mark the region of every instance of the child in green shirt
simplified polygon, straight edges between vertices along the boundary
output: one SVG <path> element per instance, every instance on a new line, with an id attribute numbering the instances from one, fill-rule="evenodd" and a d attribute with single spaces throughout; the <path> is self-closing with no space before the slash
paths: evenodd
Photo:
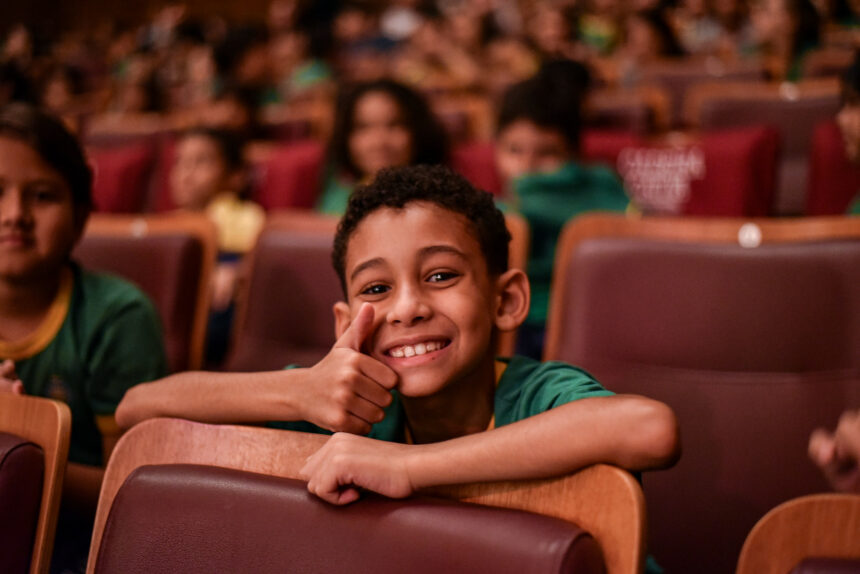
<path id="1" fill-rule="evenodd" d="M 524 479 L 560 475 L 596 463 L 610 463 L 635 471 L 670 466 L 680 453 L 675 415 L 665 404 L 643 397 L 611 394 L 584 371 L 561 363 L 541 363 L 520 356 L 500 361 L 493 355 L 498 334 L 518 328 L 529 311 L 529 282 L 522 269 L 507 269 L 509 232 L 490 194 L 476 191 L 466 180 L 441 167 L 417 166 L 382 170 L 371 184 L 354 192 L 336 235 L 332 258 L 346 297 L 334 306 L 337 340 L 329 354 L 314 366 L 267 373 L 184 373 L 137 387 L 126 394 L 116 416 L 124 428 L 154 416 L 178 416 L 209 422 L 307 421 L 336 434 L 303 467 L 310 491 L 335 504 L 356 500 L 362 488 L 399 498 L 423 487 L 476 481 Z"/>

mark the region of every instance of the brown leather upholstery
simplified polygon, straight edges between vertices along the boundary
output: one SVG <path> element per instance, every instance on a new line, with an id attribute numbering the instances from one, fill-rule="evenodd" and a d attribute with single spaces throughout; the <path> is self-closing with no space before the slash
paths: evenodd
<path id="1" fill-rule="evenodd" d="M 44 469 L 44 460 L 42 449 L 33 443 L 16 435 L 0 432 L 0 572 L 7 574 L 27 573 L 29 568 L 34 544 L 42 494 L 42 485 Z"/>
<path id="2" fill-rule="evenodd" d="M 568 522 L 514 510 L 490 508 L 421 496 L 401 501 L 369 496 L 347 507 L 335 507 L 311 496 L 302 481 L 227 469 L 194 465 L 142 466 L 129 476 L 114 501 L 99 551 L 95 572 L 340 572 L 384 574 L 388 573 L 491 572 L 495 573 L 548 572 L 604 572 L 599 547 L 590 535 Z"/>
<path id="3" fill-rule="evenodd" d="M 206 251 L 197 238 L 187 234 L 178 233 L 170 235 L 150 235 L 141 237 L 86 234 L 77 247 L 74 254 L 85 268 L 114 273 L 138 285 L 152 300 L 159 313 L 164 331 L 164 339 L 171 370 L 178 371 L 195 367 L 190 360 L 192 341 L 199 289 L 205 260 L 207 256 Z"/>
<path id="4" fill-rule="evenodd" d="M 790 498 L 827 489 L 827 484 L 806 457 L 807 440 L 813 428 L 832 425 L 844 409 L 860 406 L 860 250 L 860 240 L 764 245 L 752 250 L 729 244 L 698 244 L 630 238 L 583 239 L 567 266 L 555 270 L 572 279 L 551 305 L 560 307 L 558 345 L 547 358 L 564 360 L 588 369 L 612 391 L 644 394 L 666 402 L 676 411 L 682 431 L 685 454 L 673 470 L 646 476 L 643 484 L 649 509 L 651 540 L 650 549 L 667 572 L 723 573 L 732 571 L 744 538 L 758 518 L 775 505 Z"/>
<path id="5" fill-rule="evenodd" d="M 668 94 L 670 118 L 668 127 L 675 129 L 682 127 L 684 118 L 682 114 L 685 99 L 691 89 L 698 85 L 716 81 L 761 81 L 764 77 L 764 70 L 760 62 L 740 62 L 733 64 L 728 64 L 716 58 L 700 59 L 688 58 L 686 59 L 669 59 L 644 66 L 639 71 L 638 85 L 643 86 L 657 86 Z"/>
<path id="6" fill-rule="evenodd" d="M 331 264 L 332 243 L 337 219 L 308 215 L 305 219 L 311 227 L 302 229 L 300 224 L 285 220 L 282 226 L 273 217 L 261 234 L 253 252 L 246 293 L 241 297 L 239 313 L 234 329 L 233 346 L 226 363 L 226 369 L 238 371 L 279 369 L 290 363 L 307 367 L 313 365 L 326 355 L 334 343 L 333 304 L 343 298 L 339 282 Z"/>
<path id="7" fill-rule="evenodd" d="M 860 559 L 817 558 L 807 558 L 800 562 L 789 574 L 860 574 Z"/>
<path id="8" fill-rule="evenodd" d="M 840 106 L 839 89 L 820 88 L 805 94 L 801 89 L 780 89 L 775 86 L 763 86 L 763 91 L 757 91 L 754 86 L 748 86 L 746 95 L 734 93 L 722 98 L 717 95 L 702 101 L 698 108 L 696 120 L 700 129 L 711 129 L 764 124 L 777 128 L 781 135 L 781 164 L 779 174 L 779 192 L 776 199 L 776 213 L 801 214 L 805 208 L 808 173 L 808 160 L 813 132 L 816 125 L 835 116 Z"/>

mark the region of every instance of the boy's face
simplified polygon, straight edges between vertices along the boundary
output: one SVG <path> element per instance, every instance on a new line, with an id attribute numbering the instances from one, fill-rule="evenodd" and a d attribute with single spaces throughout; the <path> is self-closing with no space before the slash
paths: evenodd
<path id="1" fill-rule="evenodd" d="M 36 151 L 28 145 L 15 139 L 0 136 L 0 280 L 26 280 L 61 267 L 82 232 L 84 216 L 77 217 L 71 191 L 63 177 L 42 159 Z"/>
<path id="2" fill-rule="evenodd" d="M 528 173 L 552 172 L 558 169 L 570 158 L 571 152 L 563 135 L 558 131 L 540 127 L 528 120 L 518 120 L 508 125 L 499 135 L 496 147 L 496 162 L 503 180 L 509 182 L 513 179 Z"/>
<path id="3" fill-rule="evenodd" d="M 176 160 L 170 175 L 170 181 L 173 201 L 179 208 L 194 210 L 202 210 L 217 193 L 224 191 L 229 187 L 228 178 L 229 174 L 217 143 L 210 138 L 203 135 L 193 135 L 184 138 L 177 144 Z"/>
<path id="4" fill-rule="evenodd" d="M 382 168 L 408 165 L 412 159 L 413 149 L 410 131 L 405 124 L 399 106 L 392 96 L 380 91 L 372 91 L 361 96 L 354 109 L 354 125 L 348 141 L 349 152 L 353 163 L 364 177 L 372 177 Z"/>
<path id="5" fill-rule="evenodd" d="M 371 213 L 360 223 L 349 240 L 345 267 L 348 301 L 335 307 L 338 336 L 344 332 L 363 304 L 368 301 L 374 308 L 374 329 L 365 342 L 362 350 L 395 371 L 399 377 L 399 390 L 404 396 L 415 397 L 433 395 L 452 382 L 464 380 L 493 359 L 493 338 L 497 301 L 497 283 L 489 274 L 480 246 L 463 216 L 426 202 L 412 202 L 401 210 L 384 208 Z"/>

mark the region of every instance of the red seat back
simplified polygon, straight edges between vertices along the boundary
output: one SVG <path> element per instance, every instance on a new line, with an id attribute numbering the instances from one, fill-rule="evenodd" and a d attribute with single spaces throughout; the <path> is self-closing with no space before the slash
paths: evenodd
<path id="1" fill-rule="evenodd" d="M 287 144 L 274 151 L 268 161 L 262 166 L 259 175 L 259 186 L 256 199 L 266 210 L 293 208 L 314 208 L 320 193 L 325 152 L 323 145 L 314 141 Z"/>
<path id="2" fill-rule="evenodd" d="M 790 237 L 792 222 L 759 222 L 754 229 L 737 221 L 590 217 L 573 222 L 562 237 L 553 292 L 546 358 L 563 360 L 585 368 L 615 392 L 643 394 L 665 402 L 677 413 L 684 442 L 684 455 L 675 469 L 645 477 L 644 486 L 650 514 L 651 550 L 668 572 L 732 572 L 745 536 L 762 514 L 782 501 L 828 487 L 805 453 L 809 435 L 816 427 L 832 425 L 843 409 L 860 404 L 860 290 L 853 287 L 860 281 L 860 220 L 808 222 L 809 240 L 769 243 L 771 237 Z M 844 237 L 827 239 L 827 229 L 844 231 Z M 741 247 L 733 236 L 752 246 L 761 239 L 760 247 Z"/>
<path id="3" fill-rule="evenodd" d="M 16 435 L 0 432 L 0 571 L 9 574 L 26 574 L 29 570 L 34 545 L 42 495 L 42 486 L 45 462 L 42 449 L 33 443 Z"/>
<path id="4" fill-rule="evenodd" d="M 806 211 L 808 216 L 844 214 L 853 199 L 860 191 L 860 166 L 851 163 L 845 154 L 845 148 L 839 128 L 835 122 L 829 121 L 816 126 L 812 142 Z"/>
<path id="5" fill-rule="evenodd" d="M 765 216 L 769 214 L 775 190 L 778 143 L 777 133 L 771 128 L 761 126 L 708 133 L 677 144 L 671 142 L 625 148 L 618 157 L 618 170 L 631 197 L 644 212 L 649 213 L 715 216 Z"/>
<path id="6" fill-rule="evenodd" d="M 87 146 L 87 153 L 93 165 L 95 174 L 93 186 L 93 197 L 96 211 L 111 213 L 140 213 L 145 206 L 156 158 L 157 149 L 154 140 L 141 140 L 131 143 L 127 143 L 116 146 Z"/>
<path id="7" fill-rule="evenodd" d="M 516 510 L 492 508 L 420 496 L 401 501 L 368 496 L 346 507 L 335 507 L 312 496 L 302 481 L 229 469 L 192 465 L 142 466 L 130 474 L 114 500 L 101 543 L 94 572 L 285 572 L 422 573 L 487 571 L 496 573 L 551 572 L 583 574 L 605 572 L 599 548 L 592 536 L 569 522 Z"/>

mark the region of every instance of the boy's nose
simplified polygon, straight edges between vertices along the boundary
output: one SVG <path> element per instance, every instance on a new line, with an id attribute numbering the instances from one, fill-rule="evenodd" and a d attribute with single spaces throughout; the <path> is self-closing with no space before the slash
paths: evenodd
<path id="1" fill-rule="evenodd" d="M 0 220 L 4 225 L 19 224 L 28 220 L 29 216 L 29 210 L 22 193 L 20 189 L 16 187 L 6 187 L 0 194 Z"/>
<path id="2" fill-rule="evenodd" d="M 419 289 L 408 287 L 401 287 L 396 291 L 387 314 L 387 320 L 391 323 L 405 325 L 409 326 L 429 318 L 432 312 L 429 306 L 424 302 Z"/>

